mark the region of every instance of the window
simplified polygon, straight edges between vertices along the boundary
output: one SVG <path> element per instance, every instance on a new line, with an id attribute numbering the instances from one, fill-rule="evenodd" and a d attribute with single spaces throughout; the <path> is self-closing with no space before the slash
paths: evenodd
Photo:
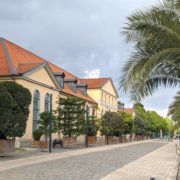
<path id="1" fill-rule="evenodd" d="M 44 107 L 46 112 L 49 112 L 50 110 L 50 94 L 48 93 L 46 93 L 45 98 L 45 107 Z"/>
<path id="2" fill-rule="evenodd" d="M 33 127 L 32 127 L 34 132 L 35 128 L 36 130 L 37 128 L 38 123 L 37 123 L 39 118 L 40 106 L 40 96 L 39 91 L 36 90 L 34 93 L 33 102 Z"/>
<path id="3" fill-rule="evenodd" d="M 104 99 L 103 95 L 103 91 L 102 94 L 101 100 L 103 101 L 103 97 Z"/>

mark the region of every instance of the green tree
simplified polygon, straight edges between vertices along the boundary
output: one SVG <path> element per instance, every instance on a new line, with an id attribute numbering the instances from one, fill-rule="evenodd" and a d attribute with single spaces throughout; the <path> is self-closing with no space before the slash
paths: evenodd
<path id="1" fill-rule="evenodd" d="M 100 125 L 100 129 L 101 135 L 105 135 L 107 140 L 107 144 L 109 144 L 109 140 L 108 138 L 109 136 L 113 136 L 113 127 L 112 122 L 114 118 L 114 113 L 112 112 L 108 112 L 110 111 L 107 112 L 102 116 Z"/>
<path id="2" fill-rule="evenodd" d="M 38 123 L 39 127 L 37 128 L 40 129 L 40 132 L 45 135 L 45 141 L 47 141 L 47 138 L 49 134 L 52 133 L 56 133 L 58 129 L 58 121 L 56 116 L 52 114 L 52 128 L 50 133 L 50 129 L 50 119 L 51 113 L 49 112 L 43 112 L 39 115 L 40 117 Z"/>
<path id="3" fill-rule="evenodd" d="M 180 0 L 163 0 L 163 1 L 149 9 L 143 10 L 138 10 L 128 17 L 123 33 L 125 35 L 127 42 L 133 43 L 135 46 L 135 50 L 129 60 L 125 65 L 122 70 L 122 74 L 120 79 L 120 86 L 125 92 L 129 91 L 131 95 L 131 99 L 137 101 L 146 96 L 150 95 L 161 85 L 167 86 L 171 86 L 180 85 L 180 19 Z"/>
<path id="4" fill-rule="evenodd" d="M 14 82 L 0 82 L 0 139 L 5 139 L 11 137 L 15 138 L 16 137 L 22 137 L 25 132 L 29 113 L 29 106 L 31 102 L 31 94 L 29 90 L 18 84 Z"/>
<path id="5" fill-rule="evenodd" d="M 92 116 L 94 115 L 90 116 L 89 116 L 86 121 L 85 126 L 85 135 L 90 136 L 95 136 L 96 135 L 98 130 L 99 130 L 99 121 L 96 116 Z"/>
<path id="6" fill-rule="evenodd" d="M 59 103 L 60 101 L 58 112 L 59 110 L 59 125 L 60 129 L 64 136 L 69 136 L 67 137 L 75 136 L 79 135 L 84 134 L 85 129 L 86 113 L 85 106 L 86 102 L 83 100 L 79 98 L 75 97 L 69 97 L 67 98 L 60 98 Z"/>
<path id="7" fill-rule="evenodd" d="M 180 124 L 180 91 L 178 92 L 177 93 L 177 94 L 174 98 L 174 99 L 173 103 L 169 106 L 169 110 L 168 115 L 171 116 L 172 120 L 175 121 L 179 126 Z"/>
<path id="8" fill-rule="evenodd" d="M 124 136 L 126 134 L 130 134 L 130 139 L 131 141 L 133 130 L 133 125 L 132 116 L 128 114 L 127 113 L 122 111 L 123 112 L 118 112 L 118 115 L 122 118 L 124 126 L 123 127 Z"/>

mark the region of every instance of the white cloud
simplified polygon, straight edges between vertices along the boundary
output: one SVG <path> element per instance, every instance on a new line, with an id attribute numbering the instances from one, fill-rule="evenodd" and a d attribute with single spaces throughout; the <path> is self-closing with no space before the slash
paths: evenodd
<path id="1" fill-rule="evenodd" d="M 86 74 L 84 78 L 99 78 L 100 76 L 100 69 L 96 69 L 92 70 L 87 70 L 83 72 Z"/>
<path id="2" fill-rule="evenodd" d="M 153 109 L 149 108 L 146 110 L 155 111 L 160 115 L 165 118 L 167 117 L 168 109 L 167 108 L 163 109 L 159 109 L 151 108 Z"/>

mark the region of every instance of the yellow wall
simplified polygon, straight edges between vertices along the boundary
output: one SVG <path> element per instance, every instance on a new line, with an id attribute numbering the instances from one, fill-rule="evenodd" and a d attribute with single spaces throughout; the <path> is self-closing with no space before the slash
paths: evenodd
<path id="1" fill-rule="evenodd" d="M 115 92 L 111 83 L 111 81 L 108 81 L 102 88 L 96 89 L 88 89 L 88 95 L 92 97 L 98 104 L 98 108 L 97 115 L 99 118 L 102 116 L 102 112 L 103 110 L 103 114 L 107 111 L 117 112 L 117 102 L 118 98 Z M 102 95 L 103 92 L 103 97 Z"/>
<path id="2" fill-rule="evenodd" d="M 42 68 L 32 73 L 27 75 L 26 77 L 28 77 L 30 79 L 43 83 L 52 87 L 56 87 L 55 83 L 53 82 L 47 70 L 45 69 L 47 68 Z"/>
<path id="3" fill-rule="evenodd" d="M 55 110 L 57 109 L 58 105 L 57 103 L 59 95 L 59 91 L 51 88 L 46 87 L 37 83 L 32 82 L 27 79 L 15 79 L 15 82 L 22 85 L 23 86 L 29 89 L 31 93 L 32 97 L 32 101 L 29 109 L 30 111 L 27 123 L 26 132 L 22 138 L 23 139 L 32 139 L 32 129 L 33 111 L 33 97 L 35 90 L 38 90 L 40 94 L 40 113 L 43 112 L 44 112 L 45 101 L 45 97 L 46 93 L 52 94 L 52 109 Z M 39 79 L 43 80 L 42 77 L 44 77 L 48 74 L 47 73 L 46 71 L 42 71 L 45 73 L 41 74 L 40 74 L 36 72 L 33 76 L 36 80 L 40 80 Z M 55 86 L 51 79 L 49 78 L 45 78 L 47 79 L 44 79 L 46 83 L 50 84 L 54 86 Z M 35 76 L 36 73 L 36 78 Z M 42 81 L 41 82 L 42 84 Z M 50 82 L 47 82 L 48 81 Z"/>

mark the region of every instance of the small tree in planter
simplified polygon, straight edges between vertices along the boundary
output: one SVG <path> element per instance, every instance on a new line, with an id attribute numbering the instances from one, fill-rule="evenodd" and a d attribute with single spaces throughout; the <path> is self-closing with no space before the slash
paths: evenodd
<path id="1" fill-rule="evenodd" d="M 127 134 L 131 135 L 130 136 L 130 141 L 132 141 L 133 129 L 133 127 L 132 116 L 128 114 L 125 112 L 118 112 L 118 114 L 122 117 L 124 124 L 124 136 Z"/>
<path id="2" fill-rule="evenodd" d="M 105 135 L 106 136 L 107 144 L 109 144 L 109 136 L 113 136 L 113 130 L 112 119 L 114 115 L 114 113 L 112 112 L 107 112 L 102 116 L 100 124 L 100 129 L 101 135 Z"/>
<path id="3" fill-rule="evenodd" d="M 59 102 L 60 102 L 58 110 L 59 112 L 59 127 L 63 135 L 64 135 L 63 142 L 64 147 L 72 147 L 76 144 L 78 135 L 84 134 L 85 115 L 86 112 L 85 107 L 86 102 L 83 100 L 79 98 L 75 97 L 70 97 L 66 98 L 60 98 Z"/>
<path id="4" fill-rule="evenodd" d="M 39 114 L 40 118 L 38 122 L 38 124 L 39 126 L 37 131 L 39 131 L 39 133 L 43 133 L 41 134 L 45 136 L 45 141 L 44 145 L 45 143 L 44 147 L 47 148 L 48 146 L 47 137 L 48 139 L 49 133 L 51 133 L 56 133 L 58 129 L 58 121 L 56 116 L 54 115 L 52 115 L 52 128 L 51 132 L 50 131 L 49 129 L 50 125 L 50 119 L 51 113 L 49 112 L 43 112 Z M 39 144 L 40 146 L 42 145 L 40 144 Z"/>
<path id="5" fill-rule="evenodd" d="M 34 148 L 38 148 L 39 147 L 39 143 L 40 139 L 43 134 L 43 133 L 42 129 L 38 129 L 40 128 L 36 129 L 33 131 L 33 137 L 34 141 L 32 143 L 32 147 Z"/>
<path id="6" fill-rule="evenodd" d="M 86 143 L 86 147 L 88 147 L 88 144 L 94 144 L 95 142 L 95 137 L 97 133 L 97 132 L 99 129 L 99 122 L 96 116 L 88 116 L 86 120 L 85 127 Z"/>
<path id="7" fill-rule="evenodd" d="M 120 136 L 120 140 L 122 143 L 122 135 L 124 134 L 125 130 L 124 118 L 123 118 L 122 114 L 118 113 L 113 113 L 112 120 L 113 135 L 119 138 Z"/>
<path id="8" fill-rule="evenodd" d="M 29 90 L 18 84 L 14 82 L 1 82 L 0 85 L 0 154 L 5 154 L 14 151 L 15 147 L 15 137 L 22 137 L 25 132 L 28 117 L 29 113 L 29 106 L 31 102 L 31 94 Z M 11 146 L 7 147 L 6 147 L 9 143 L 10 145 Z M 9 152 L 4 152 L 7 150 Z"/>

